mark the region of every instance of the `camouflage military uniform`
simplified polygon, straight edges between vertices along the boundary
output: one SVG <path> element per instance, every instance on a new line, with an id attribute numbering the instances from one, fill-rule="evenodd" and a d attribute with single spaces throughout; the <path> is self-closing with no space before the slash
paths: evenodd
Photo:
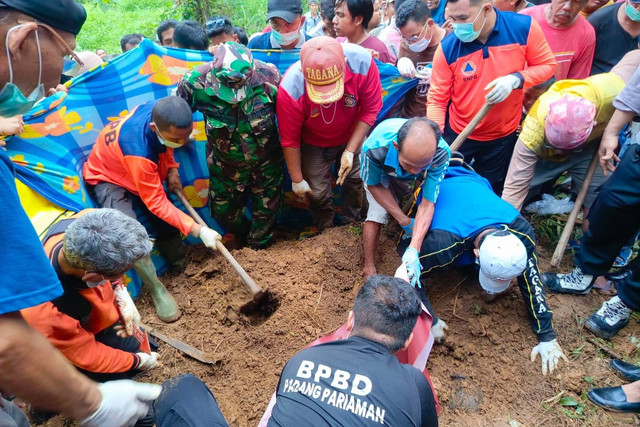
<path id="1" fill-rule="evenodd" d="M 275 66 L 252 59 L 250 51 L 243 46 L 230 42 L 221 46 L 211 63 L 201 65 L 185 75 L 178 85 L 177 95 L 187 100 L 194 110 L 198 110 L 204 115 L 207 138 L 206 155 L 210 173 L 210 192 L 209 203 L 212 216 L 228 231 L 242 241 L 248 236 L 248 243 L 253 247 L 265 247 L 270 240 L 282 200 L 282 185 L 284 174 L 283 157 L 275 121 L 275 101 L 281 75 Z M 249 200 L 252 218 L 251 223 L 246 217 L 245 212 Z"/>

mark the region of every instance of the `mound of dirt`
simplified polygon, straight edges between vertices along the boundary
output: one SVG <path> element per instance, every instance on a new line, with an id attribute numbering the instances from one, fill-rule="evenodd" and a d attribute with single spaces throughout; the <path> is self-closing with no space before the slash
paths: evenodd
<path id="1" fill-rule="evenodd" d="M 234 271 L 221 255 L 200 249 L 191 250 L 189 264 L 184 274 L 162 278 L 183 309 L 182 319 L 170 325 L 161 323 L 155 316 L 148 295 L 144 293 L 137 302 L 144 322 L 209 354 L 216 362 L 212 365 L 204 365 L 161 343 L 160 357 L 164 366 L 138 378 L 143 381 L 161 382 L 175 375 L 190 372 L 202 379 L 213 391 L 224 415 L 231 426 L 256 426 L 275 388 L 283 366 L 292 355 L 320 336 L 331 332 L 345 322 L 357 291 L 362 284 L 362 241 L 355 227 L 342 227 L 329 230 L 319 236 L 299 241 L 281 241 L 266 250 L 254 251 L 246 248 L 232 253 L 257 282 L 271 292 L 270 301 L 263 310 L 248 316 L 238 310 L 249 297 Z M 442 406 L 439 424 L 452 426 L 625 425 L 634 424 L 634 416 L 606 412 L 589 403 L 583 395 L 588 388 L 623 384 L 608 368 L 609 357 L 586 339 L 594 337 L 581 327 L 585 319 L 608 297 L 594 292 L 586 296 L 549 295 L 549 302 L 554 312 L 554 322 L 559 342 L 570 360 L 551 376 L 543 377 L 539 358 L 533 364 L 528 357 L 537 340 L 531 329 L 524 304 L 517 288 L 491 304 L 482 301 L 476 273 L 452 270 L 438 273 L 429 279 L 428 290 L 435 312 L 450 326 L 445 344 L 434 346 L 428 365 Z M 635 361 L 637 347 L 630 339 L 640 328 L 634 320 L 613 342 L 613 351 Z M 377 271 L 391 275 L 400 263 L 393 240 L 383 237 Z M 542 251 L 543 271 L 549 266 L 543 260 L 551 255 Z M 572 267 L 570 259 L 565 261 L 564 272 Z"/>

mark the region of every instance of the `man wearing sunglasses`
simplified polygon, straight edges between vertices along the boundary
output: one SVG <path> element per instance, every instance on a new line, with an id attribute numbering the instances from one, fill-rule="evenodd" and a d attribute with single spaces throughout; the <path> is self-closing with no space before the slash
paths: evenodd
<path id="1" fill-rule="evenodd" d="M 422 283 L 427 284 L 426 276 L 438 269 L 449 265 L 457 267 L 477 265 L 479 282 L 485 294 L 484 298 L 489 300 L 508 290 L 513 279 L 516 279 L 529 314 L 533 331 L 538 336 L 539 344 L 532 349 L 531 356 L 532 363 L 538 354 L 542 357 L 542 374 L 553 373 L 561 358 L 566 359 L 557 341 L 552 322 L 552 313 L 547 303 L 544 288 L 538 266 L 533 227 L 513 207 L 499 198 L 493 191 L 487 180 L 473 171 L 459 154 L 453 156 L 446 174 L 439 187 L 440 191 L 429 231 L 422 242 L 418 261 L 422 270 Z M 427 298 L 425 287 L 421 287 L 420 292 L 424 303 L 433 317 L 431 332 L 438 343 L 445 338 L 446 322 L 437 318 Z M 417 192 L 415 206 L 420 206 L 429 186 L 425 185 Z M 402 255 L 409 244 L 409 240 L 402 238 L 397 250 Z M 409 217 L 419 214 L 412 208 Z"/>
<path id="2" fill-rule="evenodd" d="M 83 176 L 99 206 L 117 209 L 135 219 L 134 204 L 144 212 L 154 228 L 157 248 L 173 270 L 182 270 L 185 260 L 185 250 L 180 233 L 200 237 L 205 245 L 214 249 L 221 235 L 207 227 L 201 227 L 191 217 L 180 210 L 169 200 L 162 183 L 166 181 L 168 192 L 183 191 L 173 150 L 185 146 L 193 129 L 191 107 L 180 97 L 166 97 L 154 102 L 149 102 L 137 107 L 123 118 L 107 125 L 101 132 L 83 168 Z M 149 255 L 135 262 L 134 268 L 150 292 L 159 318 L 167 323 L 177 320 L 181 314 L 176 302 L 157 277 L 155 268 Z"/>

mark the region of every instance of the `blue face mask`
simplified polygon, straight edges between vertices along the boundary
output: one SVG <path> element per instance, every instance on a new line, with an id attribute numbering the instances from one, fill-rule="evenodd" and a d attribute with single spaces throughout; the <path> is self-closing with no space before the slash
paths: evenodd
<path id="1" fill-rule="evenodd" d="M 630 19 L 635 22 L 640 22 L 640 12 L 629 3 L 628 2 L 625 8 L 625 12 Z"/>
<path id="2" fill-rule="evenodd" d="M 478 38 L 483 28 L 486 21 L 486 15 L 482 25 L 478 31 L 474 31 L 474 24 L 482 12 L 483 10 L 482 8 L 472 22 L 458 24 L 454 23 L 452 24 L 455 36 L 464 43 L 472 42 Z"/>
<path id="3" fill-rule="evenodd" d="M 12 31 L 23 26 L 24 24 L 13 27 L 9 29 L 6 35 L 6 45 L 10 82 L 5 85 L 0 92 L 0 117 L 11 117 L 27 113 L 33 106 L 38 101 L 44 97 L 44 86 L 41 82 L 42 68 L 42 63 L 39 39 L 37 30 L 35 33 L 38 52 L 39 68 L 39 76 L 38 85 L 28 97 L 25 97 L 17 86 L 12 82 L 13 78 L 13 73 L 11 61 L 11 56 L 9 48 L 9 36 Z"/>

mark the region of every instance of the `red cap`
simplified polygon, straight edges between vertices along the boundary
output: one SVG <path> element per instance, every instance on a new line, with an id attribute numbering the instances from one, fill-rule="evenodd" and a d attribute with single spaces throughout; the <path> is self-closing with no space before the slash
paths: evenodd
<path id="1" fill-rule="evenodd" d="M 329 104 L 335 102 L 343 97 L 344 91 L 344 82 L 345 60 L 344 53 L 341 45 L 335 39 L 324 36 L 314 38 L 304 43 L 300 53 L 302 72 L 305 80 L 307 93 L 310 100 L 316 104 Z"/>

